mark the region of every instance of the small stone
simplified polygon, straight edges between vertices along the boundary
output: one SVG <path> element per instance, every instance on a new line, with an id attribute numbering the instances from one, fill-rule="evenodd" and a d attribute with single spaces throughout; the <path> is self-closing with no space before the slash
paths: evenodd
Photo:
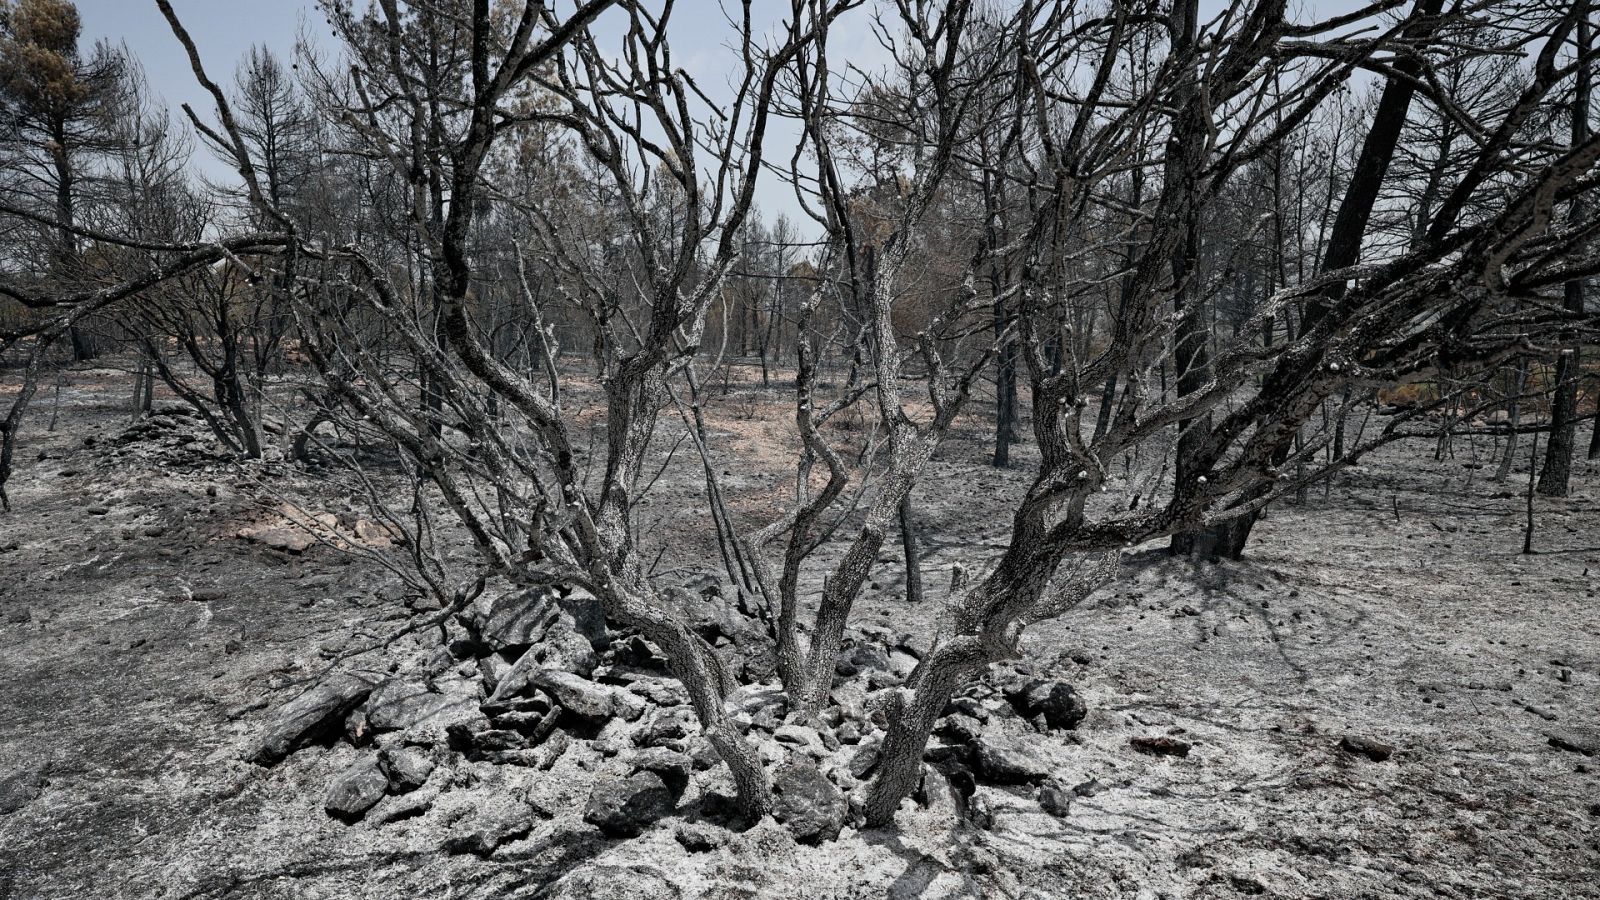
<path id="1" fill-rule="evenodd" d="M 402 749 L 386 749 L 379 753 L 379 764 L 388 780 L 389 789 L 396 793 L 404 793 L 421 787 L 435 768 L 434 762 L 414 752 Z"/>
<path id="2" fill-rule="evenodd" d="M 676 826 L 674 835 L 679 844 L 692 853 L 708 852 L 724 845 L 728 839 L 727 831 L 715 825 L 704 822 L 684 822 Z"/>
<path id="3" fill-rule="evenodd" d="M 346 715 L 343 726 L 345 739 L 353 746 L 360 747 L 364 745 L 372 735 L 372 730 L 363 709 L 357 708 Z"/>
<path id="4" fill-rule="evenodd" d="M 641 730 L 635 734 L 634 741 L 637 746 L 662 746 L 681 751 L 686 748 L 685 740 L 699 729 L 693 710 L 687 707 L 670 707 L 663 709 L 658 709 Z"/>
<path id="5" fill-rule="evenodd" d="M 652 747 L 634 751 L 627 759 L 635 772 L 643 771 L 653 773 L 660 777 L 671 793 L 674 801 L 681 798 L 688 785 L 694 761 L 687 755 L 662 747 Z"/>
<path id="6" fill-rule="evenodd" d="M 857 744 L 862 738 L 860 726 L 852 720 L 844 720 L 835 731 L 838 741 L 844 744 Z"/>
<path id="7" fill-rule="evenodd" d="M 1130 744 L 1134 750 L 1141 753 L 1152 755 L 1187 757 L 1191 749 L 1191 745 L 1187 742 L 1174 738 L 1162 736 L 1153 737 L 1145 736 L 1137 736 L 1130 739 Z"/>
<path id="8" fill-rule="evenodd" d="M 846 797 L 822 772 L 813 759 L 796 755 L 777 770 L 772 781 L 775 798 L 772 816 L 787 827 L 800 844 L 813 844 L 834 840 L 842 829 L 847 811 Z"/>
<path id="9" fill-rule="evenodd" d="M 376 679 L 367 674 L 340 673 L 326 679 L 278 709 L 274 715 L 274 720 L 248 756 L 251 761 L 264 766 L 273 765 L 326 730 L 338 728 L 347 714 L 361 703 L 372 692 Z"/>
<path id="10" fill-rule="evenodd" d="M 603 776 L 595 782 L 583 815 L 584 821 L 597 827 L 611 837 L 631 837 L 640 834 L 645 828 L 672 812 L 674 804 L 672 793 L 662 778 L 653 772 L 641 771 L 624 778 L 613 775 Z"/>
<path id="11" fill-rule="evenodd" d="M 780 743 L 808 750 L 814 753 L 820 753 L 822 749 L 821 739 L 817 731 L 811 727 L 794 724 L 785 724 L 778 727 L 774 732 L 774 739 Z"/>
<path id="12" fill-rule="evenodd" d="M 1557 721 L 1560 717 L 1552 711 L 1530 704 L 1524 704 L 1523 708 L 1528 712 L 1546 721 Z"/>
<path id="13" fill-rule="evenodd" d="M 992 802 L 988 796 L 983 794 L 975 794 L 967 799 L 966 818 L 976 827 L 986 830 L 994 829 L 996 812 Z"/>
<path id="14" fill-rule="evenodd" d="M 542 670 L 532 674 L 529 682 L 549 693 L 565 709 L 583 718 L 598 720 L 610 717 L 616 709 L 611 690 L 572 673 L 562 671 Z"/>
<path id="15" fill-rule="evenodd" d="M 997 784 L 1024 784 L 1037 782 L 1049 775 L 1049 767 L 1033 751 L 1019 740 L 1002 735 L 983 735 L 975 742 L 976 760 L 976 772 L 983 780 Z"/>
<path id="16" fill-rule="evenodd" d="M 377 757 L 367 757 L 351 766 L 331 783 L 324 801 L 324 809 L 329 815 L 347 822 L 353 822 L 362 818 L 387 792 L 389 779 L 381 769 Z"/>
<path id="17" fill-rule="evenodd" d="M 1353 754 L 1363 756 L 1375 762 L 1382 762 L 1388 760 L 1395 752 L 1396 748 L 1373 739 L 1355 735 L 1346 735 L 1341 741 L 1339 745 L 1343 751 Z"/>
<path id="18" fill-rule="evenodd" d="M 957 809 L 956 792 L 948 776 L 940 770 L 931 766 L 925 766 L 914 799 L 925 808 L 937 810 L 953 810 Z"/>
<path id="19" fill-rule="evenodd" d="M 687 691 L 681 684 L 656 678 L 645 678 L 629 684 L 627 690 L 658 706 L 677 706 L 686 704 L 688 700 Z"/>
<path id="20" fill-rule="evenodd" d="M 30 770 L 16 773 L 0 780 L 0 815 L 7 815 L 18 811 L 30 804 L 41 795 L 48 782 L 42 771 Z"/>
<path id="21" fill-rule="evenodd" d="M 317 540 L 309 531 L 292 525 L 253 525 L 242 529 L 237 533 L 240 538 L 263 545 L 269 548 L 291 554 L 298 555 L 316 544 Z"/>
<path id="22" fill-rule="evenodd" d="M 1066 818 L 1070 812 L 1072 794 L 1059 786 L 1048 783 L 1039 790 L 1038 801 L 1042 809 L 1051 815 L 1060 818 Z"/>
<path id="23" fill-rule="evenodd" d="M 1594 756 L 1600 753 L 1600 728 L 1571 728 L 1558 731 L 1551 731 L 1546 733 L 1550 746 L 1563 751 L 1579 753 L 1586 756 Z"/>
<path id="24" fill-rule="evenodd" d="M 487 858 L 502 846 L 531 834 L 537 819 L 551 817 L 548 812 L 527 803 L 510 802 L 502 806 L 493 806 L 483 809 L 460 825 L 445 843 L 446 851 L 453 854 L 469 853 Z"/>
<path id="25" fill-rule="evenodd" d="M 983 733 L 983 726 L 978 720 L 968 715 L 958 713 L 946 716 L 937 722 L 935 728 L 935 733 L 954 743 L 975 743 Z"/>
<path id="26" fill-rule="evenodd" d="M 860 744 L 849 760 L 848 769 L 851 775 L 858 780 L 864 778 L 879 764 L 881 741 L 869 741 Z"/>

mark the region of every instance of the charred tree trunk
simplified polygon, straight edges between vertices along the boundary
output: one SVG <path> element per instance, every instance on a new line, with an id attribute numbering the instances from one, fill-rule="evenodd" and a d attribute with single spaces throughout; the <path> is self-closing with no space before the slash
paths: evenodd
<path id="1" fill-rule="evenodd" d="M 1521 397 L 1525 389 L 1529 365 L 1526 356 L 1518 359 L 1510 387 L 1510 396 L 1507 406 L 1507 412 L 1509 428 L 1506 447 L 1494 477 L 1494 481 L 1504 481 L 1510 474 L 1519 440 L 1521 420 Z M 1447 419 L 1445 428 L 1450 427 Z"/>
<path id="2" fill-rule="evenodd" d="M 1568 336 L 1574 345 L 1563 350 L 1556 365 L 1550 436 L 1546 449 L 1546 461 L 1537 486 L 1538 493 L 1547 496 L 1564 497 L 1568 494 L 1572 459 L 1575 447 L 1577 427 L 1577 385 L 1582 372 L 1580 353 L 1575 334 Z M 1578 69 L 1572 109 L 1572 142 L 1575 147 L 1587 139 L 1589 132 L 1588 118 L 1591 95 L 1591 77 L 1588 66 Z M 1572 279 L 1564 285 L 1563 311 L 1579 315 L 1584 312 L 1584 287 L 1581 279 Z M 1589 50 L 1591 40 L 1585 0 L 1579 0 L 1583 7 L 1576 29 L 1576 51 L 1581 54 Z M 1571 220 L 1574 224 L 1581 223 L 1586 213 L 1583 195 L 1579 194 L 1572 204 Z"/>
<path id="3" fill-rule="evenodd" d="M 1387 80 L 1327 240 L 1321 271 L 1329 271 L 1353 266 L 1358 261 L 1363 236 L 1400 139 L 1422 67 L 1422 61 L 1408 57 L 1396 63 L 1395 69 L 1405 77 Z M 1186 549 L 1204 548 L 1233 559 L 1242 555 L 1254 526 L 1261 516 L 1259 510 L 1231 520 L 1204 539 L 1184 541 Z M 1411 24 L 1405 30 L 1407 39 L 1423 41 L 1432 33 L 1444 0 L 1420 0 L 1413 9 Z M 1345 285 L 1338 282 L 1305 308 L 1299 328 L 1302 335 L 1312 329 L 1344 297 Z M 1264 485 L 1257 494 L 1245 496 L 1244 503 L 1253 501 L 1270 489 Z M 1287 458 L 1287 449 L 1273 461 L 1281 465 Z M 1174 552 L 1183 552 L 1177 535 L 1173 542 Z M 1183 463 L 1181 446 L 1179 466 Z"/>
<path id="4" fill-rule="evenodd" d="M 1173 349 L 1177 395 L 1181 398 L 1203 388 L 1209 379 L 1208 322 L 1197 272 L 1200 247 L 1200 188 L 1198 183 L 1207 137 L 1203 98 L 1197 82 L 1195 62 L 1187 58 L 1195 49 L 1198 13 L 1197 0 L 1179 0 L 1173 6 L 1172 53 L 1190 73 L 1180 87 L 1180 111 L 1167 144 L 1168 154 L 1164 190 L 1177 192 L 1178 239 L 1166 264 L 1172 281 L 1174 313 L 1177 318 Z M 1175 492 L 1203 477 L 1206 466 L 1196 466 L 1210 429 L 1210 416 L 1181 419 L 1176 447 Z M 1170 551 L 1179 555 L 1210 554 L 1211 535 L 1182 531 L 1171 536 Z"/>
<path id="5" fill-rule="evenodd" d="M 898 522 L 901 535 L 903 553 L 905 558 L 906 590 L 905 594 L 907 602 L 919 604 L 923 597 L 923 590 L 916 528 L 913 521 L 913 506 L 910 490 L 900 500 L 898 512 Z"/>

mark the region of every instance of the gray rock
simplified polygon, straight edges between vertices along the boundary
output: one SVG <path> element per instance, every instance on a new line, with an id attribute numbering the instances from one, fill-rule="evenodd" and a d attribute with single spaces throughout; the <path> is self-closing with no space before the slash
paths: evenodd
<path id="1" fill-rule="evenodd" d="M 574 589 L 559 597 L 557 603 L 571 621 L 571 626 L 575 632 L 587 639 L 596 652 L 604 651 L 609 645 L 609 639 L 603 607 L 599 600 L 584 590 Z"/>
<path id="2" fill-rule="evenodd" d="M 724 845 L 728 839 L 728 832 L 724 829 L 709 823 L 701 822 L 685 822 L 676 826 L 674 835 L 679 844 L 692 853 L 708 852 Z"/>
<path id="3" fill-rule="evenodd" d="M 584 821 L 597 827 L 607 835 L 615 837 L 634 837 L 656 821 L 670 814 L 674 806 L 672 791 L 658 774 L 647 771 L 640 771 L 626 777 L 605 775 L 596 780 L 583 815 Z"/>
<path id="4" fill-rule="evenodd" d="M 491 701 L 500 701 L 524 691 L 534 684 L 539 673 L 546 670 L 572 674 L 585 679 L 592 675 L 600 660 L 587 641 L 575 632 L 557 630 L 530 647 L 498 678 L 491 697 Z"/>
<path id="5" fill-rule="evenodd" d="M 613 704 L 614 714 L 624 722 L 635 722 L 642 718 L 648 707 L 647 701 L 631 692 L 614 690 L 611 693 Z"/>
<path id="6" fill-rule="evenodd" d="M 48 784 L 48 780 L 41 770 L 29 770 L 16 773 L 0 780 L 0 815 L 8 815 L 22 809 L 39 797 Z"/>
<path id="7" fill-rule="evenodd" d="M 891 671 L 891 662 L 889 654 L 877 643 L 866 641 L 858 641 L 841 653 L 834 669 L 838 675 L 845 677 L 853 677 L 865 672 L 878 671 L 887 672 Z"/>
<path id="8" fill-rule="evenodd" d="M 379 753 L 379 764 L 388 780 L 389 789 L 395 793 L 404 793 L 421 787 L 435 768 L 434 762 L 417 753 L 402 749 L 386 749 Z"/>
<path id="9" fill-rule="evenodd" d="M 486 804 L 473 815 L 458 824 L 443 846 L 451 854 L 471 854 L 483 857 L 491 856 L 499 847 L 529 835 L 540 818 L 549 818 L 548 812 L 528 803 L 509 800 L 503 803 Z"/>
<path id="10" fill-rule="evenodd" d="M 676 706 L 688 703 L 687 691 L 680 683 L 667 681 L 656 678 L 643 678 L 628 685 L 628 691 L 658 706 Z"/>
<path id="11" fill-rule="evenodd" d="M 359 761 L 347 769 L 331 783 L 324 801 L 324 809 L 329 815 L 347 822 L 359 821 L 386 794 L 390 779 L 382 770 L 376 756 L 369 756 Z"/>
<path id="12" fill-rule="evenodd" d="M 865 778 L 879 762 L 881 743 L 881 739 L 869 739 L 860 743 L 855 751 L 851 756 L 848 765 L 848 769 L 853 778 L 860 779 Z"/>
<path id="13" fill-rule="evenodd" d="M 529 740 L 520 732 L 508 729 L 488 729 L 474 732 L 471 738 L 472 750 L 476 752 L 498 752 L 528 749 Z"/>
<path id="14" fill-rule="evenodd" d="M 1075 796 L 1082 797 L 1093 797 L 1104 791 L 1104 787 L 1097 779 L 1092 778 L 1073 786 L 1072 792 Z"/>
<path id="15" fill-rule="evenodd" d="M 686 740 L 698 730 L 698 722 L 692 709 L 685 707 L 671 707 L 664 709 L 659 709 L 635 735 L 634 742 L 641 747 L 662 746 L 681 751 L 687 748 Z"/>
<path id="16" fill-rule="evenodd" d="M 1042 809 L 1053 816 L 1060 818 L 1066 818 L 1070 813 L 1070 808 L 1073 794 L 1057 785 L 1047 784 L 1040 789 L 1037 799 Z"/>
<path id="17" fill-rule="evenodd" d="M 1020 715 L 1030 720 L 1042 715 L 1048 728 L 1054 730 L 1074 729 L 1087 715 L 1087 706 L 1071 685 L 1065 682 L 1031 679 L 1021 684 L 1017 689 L 1007 692 L 1007 697 Z"/>
<path id="18" fill-rule="evenodd" d="M 1147 755 L 1187 757 L 1192 747 L 1190 743 L 1176 738 L 1165 736 L 1136 736 L 1129 739 L 1129 745 L 1136 751 Z"/>
<path id="19" fill-rule="evenodd" d="M 434 784 L 422 789 L 401 794 L 392 793 L 383 799 L 368 812 L 364 820 L 371 825 L 380 826 L 392 822 L 423 815 L 430 809 L 444 790 L 437 782 L 442 779 L 436 779 Z"/>
<path id="20" fill-rule="evenodd" d="M 1049 769 L 1045 762 L 1019 740 L 1003 735 L 990 734 L 981 736 L 974 744 L 977 775 L 983 780 L 997 784 L 1019 784 L 1036 783 L 1049 775 Z"/>
<path id="21" fill-rule="evenodd" d="M 775 800 L 772 816 L 787 827 L 800 844 L 813 844 L 834 840 L 842 829 L 848 811 L 845 795 L 828 779 L 812 759 L 797 755 L 776 770 L 773 781 Z"/>
<path id="22" fill-rule="evenodd" d="M 543 588 L 507 592 L 489 601 L 475 604 L 469 621 L 481 642 L 496 650 L 527 646 L 551 640 L 558 635 L 579 635 L 590 647 L 590 652 L 602 651 L 607 645 L 604 616 L 598 600 L 583 591 L 565 595 Z"/>
<path id="23" fill-rule="evenodd" d="M 975 743 L 984 732 L 983 724 L 978 720 L 961 712 L 941 718 L 936 724 L 935 733 L 953 743 Z"/>
<path id="24" fill-rule="evenodd" d="M 1523 704 L 1523 708 L 1530 713 L 1546 721 L 1556 721 L 1560 718 L 1558 714 L 1550 710 L 1530 704 Z"/>
<path id="25" fill-rule="evenodd" d="M 1587 728 L 1575 727 L 1546 732 L 1546 736 L 1551 746 L 1564 751 L 1578 753 L 1588 756 L 1600 755 L 1600 728 Z"/>
<path id="26" fill-rule="evenodd" d="M 693 762 L 689 756 L 663 747 L 652 747 L 633 751 L 628 757 L 628 761 L 635 772 L 644 771 L 653 773 L 660 777 L 671 793 L 674 801 L 681 798 L 689 783 Z"/>
<path id="27" fill-rule="evenodd" d="M 860 726 L 852 720 L 844 720 L 838 726 L 836 730 L 837 739 L 844 744 L 857 744 L 862 738 Z"/>
<path id="28" fill-rule="evenodd" d="M 477 665 L 480 676 L 486 690 L 494 694 L 507 675 L 512 672 L 516 662 L 507 651 L 497 651 L 478 659 Z"/>
<path id="29" fill-rule="evenodd" d="M 534 742 L 541 740 L 552 730 L 556 716 L 548 712 L 526 711 L 510 711 L 493 716 L 492 721 L 494 728 L 513 731 L 530 738 Z"/>
<path id="30" fill-rule="evenodd" d="M 1370 738 L 1356 735 L 1347 735 L 1340 742 L 1340 748 L 1349 753 L 1365 757 L 1375 762 L 1381 762 L 1389 759 L 1395 751 L 1395 747 Z"/>
<path id="31" fill-rule="evenodd" d="M 327 678 L 280 708 L 274 713 L 272 723 L 247 755 L 248 760 L 264 766 L 274 765 L 295 750 L 330 730 L 339 728 L 348 713 L 363 702 L 372 692 L 378 678 L 365 673 L 337 673 Z"/>
<path id="32" fill-rule="evenodd" d="M 979 793 L 967 798 L 965 813 L 967 820 L 977 827 L 986 830 L 992 830 L 995 825 L 996 810 L 991 799 L 987 795 Z"/>
<path id="33" fill-rule="evenodd" d="M 493 598 L 477 600 L 469 610 L 467 617 L 468 624 L 479 640 L 494 650 L 529 646 L 542 637 L 559 611 L 553 592 L 540 588 L 508 591 Z"/>
<path id="34" fill-rule="evenodd" d="M 476 716 L 479 710 L 476 698 L 465 693 L 444 693 L 432 690 L 420 683 L 401 679 L 389 679 L 373 691 L 365 706 L 368 724 L 376 731 L 402 730 L 419 726 L 440 729 Z"/>
<path id="35" fill-rule="evenodd" d="M 540 670 L 532 674 L 529 682 L 549 693 L 564 709 L 584 718 L 598 720 L 607 718 L 614 714 L 616 706 L 610 689 L 569 672 L 549 670 Z"/>
<path id="36" fill-rule="evenodd" d="M 956 790 L 952 784 L 949 776 L 939 769 L 931 766 L 924 766 L 921 779 L 913 798 L 925 808 L 954 815 L 959 809 Z"/>
<path id="37" fill-rule="evenodd" d="M 780 743 L 804 749 L 817 755 L 821 755 L 824 749 L 820 736 L 814 728 L 796 724 L 785 724 L 778 727 L 774 732 L 774 739 Z"/>

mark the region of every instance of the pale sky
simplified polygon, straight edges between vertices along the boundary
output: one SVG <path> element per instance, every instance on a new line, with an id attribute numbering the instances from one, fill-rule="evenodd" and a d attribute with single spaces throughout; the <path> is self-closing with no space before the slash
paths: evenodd
<path id="1" fill-rule="evenodd" d="M 264 44 L 287 62 L 301 32 L 320 45 L 332 43 L 326 21 L 312 0 L 171 0 L 173 7 L 193 37 L 209 74 L 223 86 L 230 87 L 236 66 L 253 44 Z M 100 40 L 126 44 L 145 69 L 152 92 L 172 107 L 175 119 L 183 120 L 177 105 L 188 101 L 208 121 L 212 107 L 210 99 L 196 84 L 183 49 L 171 33 L 154 0 L 75 0 L 82 19 L 84 45 Z M 675 60 L 714 94 L 735 62 L 724 45 L 731 35 L 719 0 L 680 0 L 675 4 L 673 42 Z M 853 64 L 870 69 L 884 62 L 884 53 L 867 24 L 868 16 L 858 11 L 840 22 L 829 42 L 832 50 Z M 803 219 L 789 187 L 768 173 L 760 181 L 756 198 L 768 222 L 781 212 L 798 221 Z M 1294 20 L 1308 21 L 1359 7 L 1361 0 L 1322 0 L 1305 4 Z M 785 160 L 796 130 L 779 125 L 769 139 L 773 160 Z M 195 161 L 209 177 L 226 180 L 231 172 L 197 145 Z M 789 5 L 771 0 L 757 0 L 753 7 L 776 18 Z M 1225 0 L 1201 0 L 1202 22 L 1221 11 Z M 570 0 L 562 0 L 557 10 L 570 9 Z"/>

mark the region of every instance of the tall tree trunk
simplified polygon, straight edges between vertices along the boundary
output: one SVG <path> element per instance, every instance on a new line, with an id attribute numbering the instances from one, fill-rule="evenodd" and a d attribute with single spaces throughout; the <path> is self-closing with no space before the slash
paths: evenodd
<path id="1" fill-rule="evenodd" d="M 1331 229 L 1321 268 L 1324 272 L 1353 266 L 1358 261 L 1362 240 L 1404 127 L 1422 65 L 1421 60 L 1408 57 L 1394 64 L 1401 77 L 1387 80 Z M 1234 518 L 1203 540 L 1186 540 L 1188 548 L 1204 548 L 1235 559 L 1242 554 L 1260 512 Z M 1429 37 L 1444 0 L 1418 0 L 1405 33 L 1408 40 L 1422 42 Z M 1305 307 L 1300 325 L 1301 335 L 1311 331 L 1333 306 L 1343 300 L 1345 284 L 1335 283 Z M 1254 502 L 1271 489 L 1269 484 L 1242 498 L 1241 502 Z M 1179 535 L 1173 538 L 1173 551 L 1182 552 Z M 1279 465 L 1287 459 L 1286 451 L 1274 460 Z M 1180 444 L 1179 461 L 1181 469 L 1183 452 Z"/>
<path id="2" fill-rule="evenodd" d="M 1494 477 L 1494 481 L 1504 481 L 1510 474 L 1519 440 L 1520 416 L 1521 408 L 1520 401 L 1526 385 L 1529 364 L 1526 357 L 1520 357 L 1517 361 L 1515 372 L 1512 382 L 1507 410 L 1509 430 L 1506 447 Z M 1445 428 L 1452 427 L 1450 422 L 1447 418 Z"/>
<path id="3" fill-rule="evenodd" d="M 1173 348 L 1177 394 L 1180 398 L 1202 389 L 1209 379 L 1208 324 L 1197 271 L 1200 247 L 1200 202 L 1198 181 L 1207 139 L 1202 98 L 1197 81 L 1196 61 L 1187 58 L 1196 44 L 1198 0 L 1175 0 L 1172 13 L 1172 54 L 1190 74 L 1179 90 L 1179 114 L 1168 142 L 1164 191 L 1177 191 L 1176 215 L 1180 217 L 1179 238 L 1167 263 L 1174 286 L 1174 313 L 1177 317 Z M 1210 430 L 1210 416 L 1180 420 L 1176 450 L 1175 485 L 1190 485 L 1204 473 L 1194 466 Z M 1173 535 L 1169 548 L 1177 555 L 1208 551 L 1204 534 L 1183 532 Z"/>
<path id="4" fill-rule="evenodd" d="M 1568 337 L 1575 344 L 1561 353 L 1556 366 L 1550 437 L 1546 449 L 1546 460 L 1537 485 L 1538 494 L 1563 498 L 1568 494 L 1572 459 L 1577 433 L 1577 385 L 1582 372 L 1580 353 L 1574 333 Z M 1578 70 L 1572 109 L 1572 144 L 1577 145 L 1587 140 L 1589 133 L 1588 115 L 1591 97 L 1591 73 L 1586 65 Z M 1573 279 L 1564 285 L 1564 311 L 1580 315 L 1584 312 L 1584 292 L 1582 279 Z M 1579 0 L 1580 16 L 1576 28 L 1576 51 L 1580 54 L 1587 52 L 1591 43 L 1586 0 Z M 1573 202 L 1570 214 L 1574 225 L 1582 222 L 1586 212 L 1583 197 L 1581 193 Z"/>
<path id="5" fill-rule="evenodd" d="M 56 172 L 55 197 L 55 215 L 58 223 L 56 273 L 60 289 L 64 289 L 66 281 L 74 276 L 77 265 L 77 239 L 73 229 L 75 224 L 75 190 L 76 178 L 73 170 L 65 122 L 58 119 L 53 126 L 54 145 L 50 150 Z M 76 362 L 88 361 L 98 356 L 98 348 L 92 334 L 75 323 L 68 327 L 68 339 Z"/>
<path id="6" fill-rule="evenodd" d="M 1016 413 L 1018 400 L 1017 377 L 1017 354 L 1014 341 L 1009 339 L 1003 343 L 997 356 L 995 442 L 992 463 L 997 469 L 1009 466 L 1009 447 L 1017 441 Z M 999 213 L 995 187 L 992 181 L 986 178 L 985 203 L 987 216 L 986 233 L 989 255 L 989 278 L 992 299 L 993 329 L 997 340 L 1001 339 L 1008 325 L 1008 316 L 1002 296 L 1005 278 L 1002 272 L 1000 255 Z"/>

